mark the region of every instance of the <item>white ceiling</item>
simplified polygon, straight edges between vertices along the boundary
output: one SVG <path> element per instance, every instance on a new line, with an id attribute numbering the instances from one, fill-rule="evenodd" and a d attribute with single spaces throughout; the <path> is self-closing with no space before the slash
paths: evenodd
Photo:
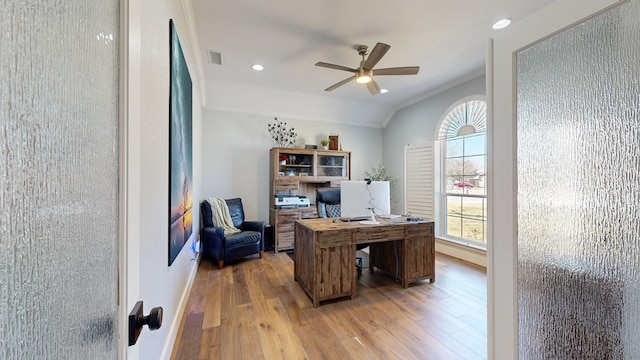
<path id="1" fill-rule="evenodd" d="M 484 74 L 487 40 L 500 32 L 490 27 L 497 19 L 510 18 L 515 23 L 552 2 L 552 0 L 325 0 L 314 1 L 294 0 L 191 0 L 196 39 L 199 45 L 196 53 L 207 90 L 205 107 L 268 113 L 284 113 L 298 118 L 348 122 L 372 126 L 383 126 L 396 109 L 416 101 L 437 90 L 462 79 L 468 79 Z M 406 66 L 420 66 L 418 75 L 392 76 L 379 76 L 375 78 L 381 88 L 389 89 L 389 93 L 372 96 L 364 85 L 350 82 L 330 92 L 323 91 L 327 87 L 352 75 L 348 72 L 313 66 L 319 61 L 357 68 L 361 59 L 356 50 L 358 45 L 367 45 L 371 49 L 378 41 L 392 46 L 375 68 Z M 208 57 L 209 50 L 222 53 L 222 65 L 210 64 Z M 261 63 L 265 69 L 259 73 L 250 68 L 255 63 Z"/>

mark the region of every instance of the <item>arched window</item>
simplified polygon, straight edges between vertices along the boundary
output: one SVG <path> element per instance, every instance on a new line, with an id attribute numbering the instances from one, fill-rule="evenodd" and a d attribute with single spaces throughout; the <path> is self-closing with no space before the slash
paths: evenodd
<path id="1" fill-rule="evenodd" d="M 441 158 L 440 185 L 440 217 L 442 237 L 469 245 L 486 248 L 486 219 L 487 209 L 486 176 L 486 101 L 474 99 L 472 100 L 463 100 L 451 108 L 444 117 L 438 130 L 438 139 L 441 145 Z"/>

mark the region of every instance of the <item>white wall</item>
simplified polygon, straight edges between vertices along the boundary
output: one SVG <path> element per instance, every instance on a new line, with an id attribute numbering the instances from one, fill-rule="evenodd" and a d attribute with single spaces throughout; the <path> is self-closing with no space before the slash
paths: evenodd
<path id="1" fill-rule="evenodd" d="M 164 312 L 162 328 L 151 332 L 145 327 L 136 345 L 128 349 L 128 359 L 169 359 L 189 286 L 189 281 L 197 268 L 189 240 L 172 265 L 168 267 L 169 159 L 169 20 L 173 18 L 193 83 L 193 139 L 194 199 L 199 198 L 201 191 L 200 177 L 201 159 L 200 151 L 201 145 L 200 138 L 202 119 L 200 86 L 188 29 L 180 0 L 131 0 L 127 2 L 129 15 L 127 25 L 129 29 L 127 67 L 129 74 L 128 90 L 127 159 L 128 176 L 126 180 L 128 189 L 127 222 L 128 255 L 127 264 L 129 277 L 127 312 L 138 299 L 144 301 L 145 315 L 153 307 L 162 305 Z M 198 224 L 199 211 L 194 211 L 194 224 Z"/>
<path id="2" fill-rule="evenodd" d="M 392 191 L 392 197 L 399 200 L 392 202 L 392 213 L 403 214 L 405 205 L 403 196 L 404 192 L 404 145 L 435 140 L 436 128 L 449 107 L 459 100 L 472 95 L 486 95 L 485 80 L 485 75 L 474 79 L 427 98 L 397 111 L 383 130 L 383 160 L 390 175 L 399 179 L 398 183 Z"/>
<path id="3" fill-rule="evenodd" d="M 383 131 L 383 145 L 384 151 L 383 158 L 388 174 L 400 180 L 392 190 L 392 213 L 403 214 L 405 209 L 404 192 L 404 145 L 428 141 L 434 141 L 436 137 L 436 129 L 445 113 L 452 105 L 461 99 L 474 95 L 486 95 L 485 76 L 480 76 L 420 101 L 397 111 Z M 436 251 L 450 255 L 486 267 L 486 252 L 478 251 L 459 246 L 443 240 L 436 239 Z"/>
<path id="4" fill-rule="evenodd" d="M 274 145 L 266 126 L 274 121 L 274 116 L 287 123 L 287 128 L 294 127 L 299 137 L 303 138 L 306 144 L 319 145 L 319 140 L 326 137 L 331 133 L 337 134 L 344 150 L 352 152 L 352 180 L 364 179 L 364 172 L 382 161 L 382 129 L 318 121 L 283 118 L 276 114 L 270 115 L 247 112 L 206 109 L 203 114 L 203 120 L 201 136 L 202 148 L 202 170 L 199 181 L 202 185 L 202 194 L 198 201 L 211 197 L 231 198 L 242 197 L 246 219 L 269 221 L 269 151 Z M 247 97 L 246 102 L 251 103 L 251 99 Z"/>

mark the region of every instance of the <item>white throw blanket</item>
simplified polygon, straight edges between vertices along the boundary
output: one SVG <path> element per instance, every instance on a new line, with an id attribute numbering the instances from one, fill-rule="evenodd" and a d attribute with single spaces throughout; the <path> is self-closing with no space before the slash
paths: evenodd
<path id="1" fill-rule="evenodd" d="M 212 211 L 212 221 L 215 226 L 223 228 L 225 236 L 235 233 L 240 232 L 233 224 L 230 214 L 229 209 L 225 200 L 218 198 L 209 198 L 208 201 L 211 207 Z"/>

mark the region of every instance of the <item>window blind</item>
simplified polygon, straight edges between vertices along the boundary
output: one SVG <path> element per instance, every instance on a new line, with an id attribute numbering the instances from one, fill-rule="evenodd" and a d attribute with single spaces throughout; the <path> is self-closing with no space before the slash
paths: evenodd
<path id="1" fill-rule="evenodd" d="M 415 144 L 409 144 L 405 146 L 405 213 L 410 213 L 415 216 L 427 219 L 434 219 L 434 142 L 422 142 Z"/>

